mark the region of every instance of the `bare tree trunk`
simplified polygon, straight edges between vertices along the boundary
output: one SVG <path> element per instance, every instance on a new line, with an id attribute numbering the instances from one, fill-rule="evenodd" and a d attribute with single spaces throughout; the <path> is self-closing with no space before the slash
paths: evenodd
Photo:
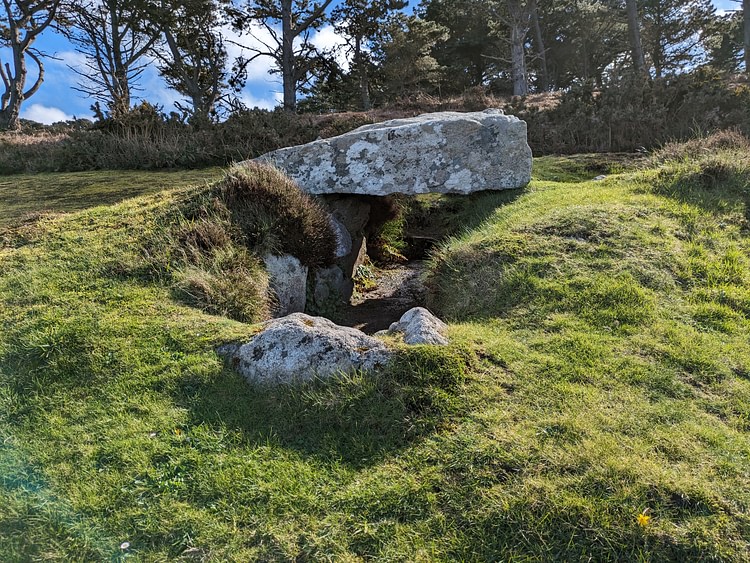
<path id="1" fill-rule="evenodd" d="M 282 18 L 282 69 L 283 89 L 283 106 L 285 111 L 292 112 L 296 112 L 296 75 L 294 49 L 294 39 L 296 36 L 294 28 L 292 5 L 292 0 L 282 0 L 281 4 L 282 8 L 281 12 Z"/>
<path id="2" fill-rule="evenodd" d="M 745 72 L 750 74 L 750 0 L 743 0 L 743 12 L 744 34 L 744 50 Z"/>
<path id="3" fill-rule="evenodd" d="M 512 43 L 511 48 L 513 95 L 516 96 L 524 96 L 528 94 L 528 86 L 526 65 L 524 48 L 523 43 L 523 38 L 518 28 L 514 27 L 511 31 L 511 39 Z"/>
<path id="4" fill-rule="evenodd" d="M 164 29 L 165 41 L 171 53 L 175 72 L 179 74 L 184 92 L 190 99 L 192 108 L 192 118 L 198 121 L 208 117 L 213 110 L 220 93 L 218 72 L 220 72 L 216 66 L 208 70 L 213 76 L 213 83 L 210 92 L 203 90 L 200 83 L 200 74 L 203 69 L 196 64 L 191 71 L 185 64 L 185 60 L 175 37 L 170 30 Z"/>
<path id="5" fill-rule="evenodd" d="M 638 9 L 636 0 L 626 0 L 628 24 L 632 55 L 634 67 L 637 75 L 642 76 L 646 74 L 646 68 L 645 61 L 640 34 L 640 23 L 638 17 Z"/>
<path id="6" fill-rule="evenodd" d="M 369 90 L 369 78 L 367 66 L 362 55 L 362 37 L 358 35 L 355 39 L 354 54 L 354 60 L 359 72 L 359 84 L 363 111 L 367 111 L 371 109 L 372 105 Z"/>
<path id="7" fill-rule="evenodd" d="M 14 47 L 12 51 L 13 65 L 13 69 L 6 63 L 5 69 L 2 73 L 2 78 L 5 85 L 5 89 L 0 106 L 0 130 L 15 130 L 20 129 L 20 108 L 24 98 L 23 91 L 27 74 L 27 70 L 25 60 L 23 54 L 19 49 Z"/>
<path id="8" fill-rule="evenodd" d="M 549 82 L 546 52 L 541 28 L 538 15 L 538 8 L 536 0 L 532 0 L 529 5 L 534 33 L 534 38 L 537 50 L 537 56 L 539 60 L 540 71 L 539 84 L 540 89 L 544 91 L 549 91 Z"/>
<path id="9" fill-rule="evenodd" d="M 109 4 L 110 18 L 110 35 L 112 39 L 112 48 L 114 64 L 112 108 L 110 106 L 110 111 L 113 116 L 125 115 L 130 108 L 130 93 L 128 73 L 128 69 L 123 65 L 122 38 L 120 31 L 120 24 L 119 15 L 116 2 L 110 0 Z"/>
<path id="10" fill-rule="evenodd" d="M 19 116 L 22 102 L 37 92 L 44 80 L 44 68 L 40 54 L 31 48 L 37 36 L 50 25 L 54 18 L 59 1 L 48 4 L 38 4 L 34 5 L 29 2 L 18 1 L 14 4 L 7 0 L 3 0 L 3 5 L 6 17 L 0 18 L 5 28 L 5 42 L 10 48 L 12 63 L 0 64 L 0 86 L 2 86 L 0 97 L 0 130 L 15 130 L 20 128 Z M 28 76 L 27 56 L 38 66 L 38 74 L 36 80 L 30 88 L 25 89 Z"/>
<path id="11" fill-rule="evenodd" d="M 528 94 L 528 82 L 525 53 L 525 41 L 528 30 L 528 23 L 529 15 L 528 8 L 521 5 L 520 0 L 508 0 L 508 6 L 510 18 L 509 22 L 511 34 L 510 40 L 511 46 L 511 76 L 514 96 L 524 96 Z"/>

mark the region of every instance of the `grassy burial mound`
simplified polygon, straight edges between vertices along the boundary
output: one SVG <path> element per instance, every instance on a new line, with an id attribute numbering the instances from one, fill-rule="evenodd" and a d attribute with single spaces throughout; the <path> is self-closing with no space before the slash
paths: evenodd
<path id="1" fill-rule="evenodd" d="M 419 220 L 458 224 L 466 230 L 434 249 L 428 272 L 429 306 L 451 322 L 452 346 L 417 347 L 400 355 L 383 372 L 273 389 L 251 386 L 221 362 L 214 349 L 222 343 L 250 337 L 269 307 L 260 253 L 287 243 L 274 227 L 279 211 L 266 206 L 236 220 L 231 179 L 212 186 L 181 188 L 64 216 L 47 216 L 3 230 L 0 263 L 0 548 L 2 559 L 305 560 L 745 560 L 750 550 L 750 274 L 747 212 L 750 150 L 743 139 L 728 135 L 667 148 L 640 169 L 590 181 L 596 174 L 576 159 L 539 158 L 535 180 L 522 192 L 426 200 Z M 268 184 L 283 191 L 282 177 Z"/>

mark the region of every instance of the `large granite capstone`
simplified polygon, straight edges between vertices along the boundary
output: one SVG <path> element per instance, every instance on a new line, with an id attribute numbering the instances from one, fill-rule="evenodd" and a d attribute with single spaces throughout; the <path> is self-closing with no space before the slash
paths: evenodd
<path id="1" fill-rule="evenodd" d="M 531 180 L 532 154 L 527 142 L 526 122 L 512 116 L 506 116 L 500 109 L 470 113 L 446 112 L 425 114 L 414 118 L 392 120 L 362 127 L 340 136 L 271 152 L 256 159 L 272 163 L 293 178 L 305 192 L 316 194 L 363 194 L 372 195 L 438 193 L 466 194 L 483 190 L 496 190 L 522 187 Z"/>

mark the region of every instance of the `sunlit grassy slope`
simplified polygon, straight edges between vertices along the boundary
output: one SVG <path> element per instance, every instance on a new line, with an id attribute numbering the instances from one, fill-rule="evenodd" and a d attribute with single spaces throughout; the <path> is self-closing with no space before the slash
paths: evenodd
<path id="1" fill-rule="evenodd" d="M 170 172 L 102 171 L 0 176 L 0 228 L 22 218 L 24 214 L 42 212 L 67 212 L 85 209 L 98 205 L 111 204 L 136 196 L 158 192 L 170 188 L 215 181 L 221 177 L 221 170 L 217 168 L 198 170 L 185 170 Z"/>
<path id="2" fill-rule="evenodd" d="M 143 272 L 143 250 L 152 233 L 163 231 L 171 209 L 191 191 L 170 191 L 41 222 L 9 237 L 0 252 L 0 559 L 5 560 L 290 560 L 597 560 L 743 561 L 750 557 L 750 275 L 746 215 L 750 154 L 745 146 L 731 145 L 672 154 L 670 161 L 596 182 L 574 161 L 540 159 L 532 186 L 512 196 L 487 194 L 467 199 L 460 213 L 469 229 L 436 251 L 429 277 L 431 306 L 450 320 L 454 344 L 447 349 L 426 347 L 402 354 L 384 373 L 278 390 L 253 388 L 224 367 L 214 351 L 217 344 L 252 335 L 253 326 L 206 314 L 177 299 L 167 271 L 154 275 Z"/>

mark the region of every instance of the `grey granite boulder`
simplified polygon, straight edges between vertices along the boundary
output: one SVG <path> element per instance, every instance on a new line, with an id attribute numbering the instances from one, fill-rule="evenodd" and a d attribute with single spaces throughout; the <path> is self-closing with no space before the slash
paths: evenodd
<path id="1" fill-rule="evenodd" d="M 268 254 L 263 258 L 269 277 L 270 285 L 276 297 L 276 306 L 273 314 L 278 317 L 285 316 L 297 312 L 303 312 L 306 304 L 306 291 L 308 272 L 308 268 L 302 264 L 296 257 L 289 255 L 276 256 Z"/>
<path id="2" fill-rule="evenodd" d="M 358 370 L 370 370 L 386 364 L 392 353 L 382 342 L 355 329 L 339 326 L 324 318 L 297 313 L 283 318 L 268 321 L 260 333 L 237 350 L 226 349 L 226 353 L 231 354 L 239 372 L 251 382 L 263 384 L 278 384 L 308 381 L 316 377 L 325 378 Z"/>
<path id="3" fill-rule="evenodd" d="M 438 193 L 466 194 L 483 190 L 494 190 L 523 187 L 531 180 L 532 154 L 527 142 L 526 123 L 513 116 L 506 116 L 500 109 L 471 113 L 443 112 L 367 125 L 337 137 L 319 140 L 303 145 L 280 149 L 257 159 L 273 163 L 297 182 L 304 191 L 314 194 L 365 194 L 372 195 Z"/>
<path id="4" fill-rule="evenodd" d="M 354 290 L 354 283 L 351 277 L 346 276 L 341 267 L 335 265 L 325 268 L 315 270 L 312 275 L 312 303 L 317 307 L 319 311 L 324 311 L 330 308 L 334 309 L 349 302 Z"/>
<path id="5" fill-rule="evenodd" d="M 417 307 L 411 309 L 405 313 L 398 322 L 392 324 L 386 333 L 389 334 L 402 333 L 405 343 L 411 345 L 425 344 L 438 345 L 447 345 L 449 342 L 445 335 L 448 327 L 445 323 L 436 317 L 426 309 L 421 307 Z"/>

